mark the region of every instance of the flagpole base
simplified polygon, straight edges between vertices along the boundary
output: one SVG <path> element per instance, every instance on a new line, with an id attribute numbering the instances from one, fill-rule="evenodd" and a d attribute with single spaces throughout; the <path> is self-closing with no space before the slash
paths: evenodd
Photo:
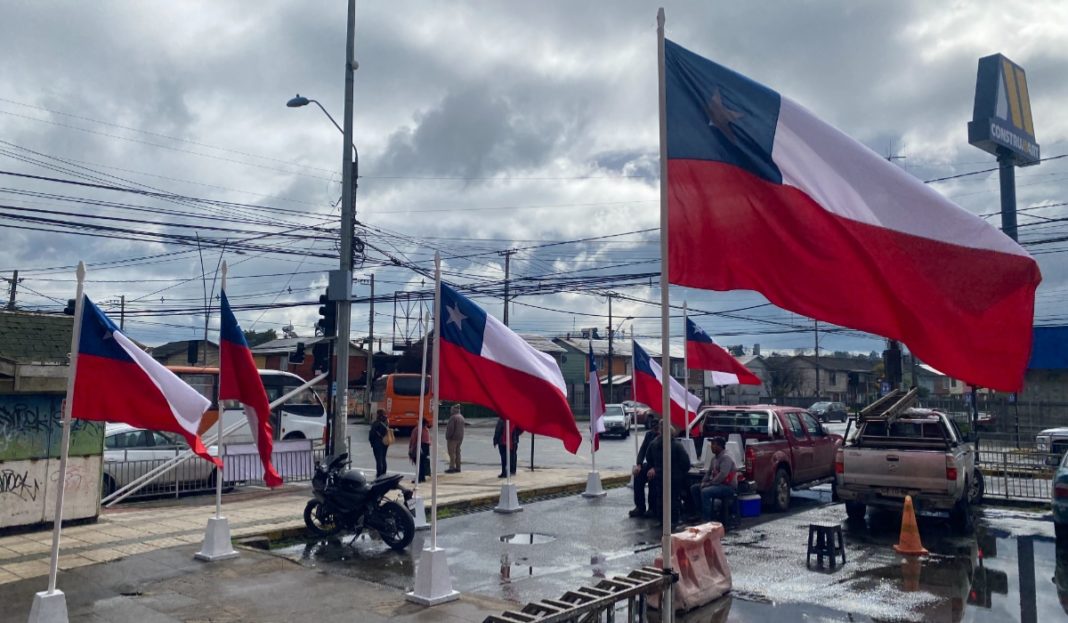
<path id="1" fill-rule="evenodd" d="M 414 518 L 415 530 L 422 530 L 429 529 L 430 527 L 426 520 L 426 512 L 425 503 L 422 497 L 417 495 L 412 498 L 411 504 L 411 508 Z"/>
<path id="2" fill-rule="evenodd" d="M 419 563 L 416 569 L 414 590 L 405 594 L 405 600 L 425 606 L 433 606 L 452 601 L 458 599 L 460 593 L 452 588 L 445 549 L 439 548 L 426 548 L 421 553 Z"/>
<path id="3" fill-rule="evenodd" d="M 519 512 L 523 510 L 518 501 L 517 486 L 513 483 L 507 483 L 502 485 L 501 489 L 500 498 L 498 506 L 494 508 L 494 512 L 507 514 Z"/>
<path id="4" fill-rule="evenodd" d="M 63 591 L 57 589 L 52 592 L 44 591 L 35 593 L 28 620 L 29 623 L 65 623 L 69 622 L 65 596 Z"/>
<path id="5" fill-rule="evenodd" d="M 680 440 L 685 448 L 691 465 L 695 465 L 698 463 L 698 459 L 695 448 L 694 442 L 692 438 L 687 437 Z"/>
<path id="6" fill-rule="evenodd" d="M 237 557 L 238 553 L 232 546 L 228 521 L 226 517 L 210 517 L 208 522 L 201 550 L 195 554 L 194 559 L 211 562 Z"/>
<path id="7" fill-rule="evenodd" d="M 596 471 L 592 471 L 588 473 L 586 489 L 582 494 L 583 497 L 590 498 L 598 498 L 606 496 L 607 492 L 603 489 L 599 473 Z"/>

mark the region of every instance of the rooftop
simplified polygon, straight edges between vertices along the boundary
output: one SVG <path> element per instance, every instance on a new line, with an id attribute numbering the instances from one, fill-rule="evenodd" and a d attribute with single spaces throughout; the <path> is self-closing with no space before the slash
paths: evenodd
<path id="1" fill-rule="evenodd" d="M 1 311 L 0 316 L 0 357 L 18 363 L 67 363 L 71 347 L 73 318 L 67 315 L 14 311 Z"/>

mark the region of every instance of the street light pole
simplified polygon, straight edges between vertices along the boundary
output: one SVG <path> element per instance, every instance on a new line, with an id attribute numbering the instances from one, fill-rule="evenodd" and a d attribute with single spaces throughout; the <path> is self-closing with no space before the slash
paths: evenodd
<path id="1" fill-rule="evenodd" d="M 343 292 L 338 293 L 337 310 L 337 349 L 336 376 L 338 385 L 335 423 L 333 434 L 335 453 L 346 451 L 347 435 L 349 360 L 351 321 L 351 282 L 353 237 L 355 206 L 355 181 L 358 165 L 358 158 L 354 157 L 350 160 L 350 154 L 353 150 L 353 110 L 354 72 L 357 67 L 354 57 L 354 38 L 355 0 L 348 0 L 345 62 L 345 84 L 343 130 L 341 225 L 340 238 L 340 272 L 344 276 L 341 280 L 346 286 Z"/>

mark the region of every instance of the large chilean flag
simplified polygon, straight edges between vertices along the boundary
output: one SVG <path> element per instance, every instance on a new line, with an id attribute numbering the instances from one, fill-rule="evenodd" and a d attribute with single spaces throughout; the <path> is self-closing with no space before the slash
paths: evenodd
<path id="1" fill-rule="evenodd" d="M 271 488 L 281 486 L 283 480 L 272 465 L 273 431 L 270 422 L 271 411 L 265 389 L 244 335 L 229 305 L 227 295 L 221 291 L 220 367 L 220 400 L 236 400 L 242 403 L 264 470 L 264 483 Z"/>
<path id="2" fill-rule="evenodd" d="M 182 435 L 196 454 L 220 467 L 223 463 L 217 458 L 209 455 L 197 433 L 201 418 L 212 403 L 132 342 L 88 297 L 83 297 L 81 328 L 71 416 L 79 419 L 125 423 L 148 430 L 172 432 Z"/>
<path id="3" fill-rule="evenodd" d="M 747 368 L 738 361 L 726 350 L 721 347 L 702 329 L 687 317 L 686 322 L 686 344 L 687 368 L 710 371 L 714 386 L 743 384 L 752 385 L 761 385 L 761 380 Z"/>
<path id="4" fill-rule="evenodd" d="M 806 316 L 900 340 L 924 362 L 970 384 L 1008 391 L 1020 390 L 1031 344 L 1035 290 L 1041 278 L 1036 262 L 1013 240 L 785 97 L 737 73 L 666 40 L 665 55 L 668 191 L 669 281 L 674 284 L 714 290 L 757 290 L 778 306 Z"/>
<path id="5" fill-rule="evenodd" d="M 576 453 L 581 443 L 581 437 L 567 399 L 565 382 L 558 365 L 552 357 L 535 349 L 502 323 L 442 282 L 438 328 L 440 332 L 440 399 L 475 403 L 487 407 L 527 432 L 561 439 L 569 452 Z"/>
<path id="6" fill-rule="evenodd" d="M 652 406 L 653 410 L 658 412 L 662 407 L 662 367 L 634 340 L 631 345 L 633 349 L 634 371 L 632 379 L 634 400 Z M 686 430 L 687 414 L 687 406 L 692 414 L 700 409 L 701 400 L 687 390 L 672 377 L 668 376 L 670 383 L 670 422 L 680 430 Z"/>

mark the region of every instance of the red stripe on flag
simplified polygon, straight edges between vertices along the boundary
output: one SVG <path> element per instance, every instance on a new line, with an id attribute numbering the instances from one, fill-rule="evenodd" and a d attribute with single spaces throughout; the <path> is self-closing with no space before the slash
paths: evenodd
<path id="1" fill-rule="evenodd" d="M 971 384 L 1006 391 L 1019 391 L 1031 346 L 1034 294 L 1041 277 L 1036 263 L 1029 257 L 955 245 L 849 220 L 828 212 L 798 189 L 765 181 L 728 164 L 673 159 L 669 163 L 669 280 L 674 284 L 713 290 L 756 289 L 778 306 L 806 316 L 903 341 L 923 362 Z M 918 218 L 922 218 L 924 206 L 913 206 Z"/>
<path id="2" fill-rule="evenodd" d="M 273 442 L 273 429 L 270 423 L 270 412 L 269 403 L 262 381 L 250 350 L 223 338 L 220 342 L 220 400 L 237 400 L 251 408 L 255 413 L 255 422 L 250 422 L 250 428 L 254 426 L 257 448 L 264 470 L 264 483 L 271 488 L 281 486 L 284 482 L 272 464 Z"/>
<path id="3" fill-rule="evenodd" d="M 643 372 L 637 372 L 632 379 L 634 385 L 635 401 L 649 405 L 657 414 L 662 408 L 662 396 L 663 386 L 655 377 Z M 681 431 L 686 430 L 686 413 L 685 408 L 674 401 L 670 399 L 670 422 Z"/>
<path id="4" fill-rule="evenodd" d="M 714 343 L 700 342 L 690 340 L 686 342 L 687 365 L 690 369 L 714 371 L 735 374 L 741 384 L 760 385 L 762 381 L 739 362 L 726 350 Z"/>

